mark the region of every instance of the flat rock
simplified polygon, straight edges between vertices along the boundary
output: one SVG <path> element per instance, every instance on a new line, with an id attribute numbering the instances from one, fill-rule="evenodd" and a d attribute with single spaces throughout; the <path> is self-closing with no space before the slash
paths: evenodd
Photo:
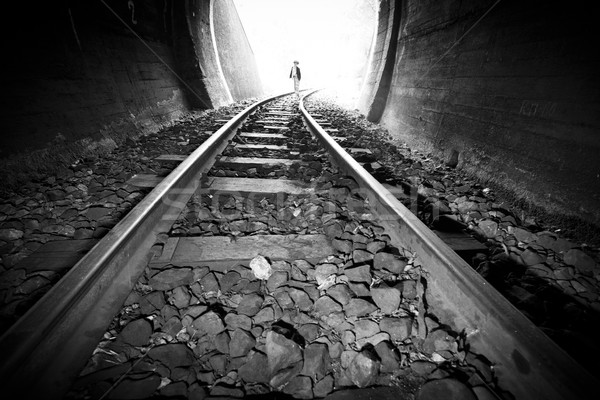
<path id="1" fill-rule="evenodd" d="M 382 284 L 377 287 L 371 288 L 370 293 L 372 298 L 375 303 L 381 310 L 385 314 L 390 314 L 398 309 L 401 301 L 401 296 L 400 291 L 393 287 L 390 287 L 385 284 Z"/>
<path id="2" fill-rule="evenodd" d="M 326 396 L 333 391 L 334 387 L 334 378 L 330 375 L 328 375 L 319 381 L 315 383 L 313 390 L 314 396 L 317 398 L 321 398 Z"/>
<path id="3" fill-rule="evenodd" d="M 213 336 L 225 330 L 224 324 L 219 315 L 212 311 L 210 311 L 200 316 L 193 321 L 192 326 L 198 331 L 200 336 L 207 334 Z"/>
<path id="4" fill-rule="evenodd" d="M 271 373 L 270 385 L 277 389 L 294 377 L 299 374 L 302 369 L 302 364 L 303 360 L 302 351 L 298 344 L 282 335 L 272 331 L 268 331 L 265 345 L 268 361 L 268 366 Z"/>
<path id="5" fill-rule="evenodd" d="M 344 307 L 344 312 L 347 317 L 356 316 L 358 317 L 367 315 L 377 310 L 377 307 L 373 304 L 365 300 L 361 299 L 353 298 Z"/>
<path id="6" fill-rule="evenodd" d="M 352 251 L 352 255 L 354 263 L 359 264 L 367 262 L 373 260 L 374 256 L 373 254 L 365 250 L 359 249 Z"/>
<path id="7" fill-rule="evenodd" d="M 413 398 L 412 393 L 408 390 L 401 387 L 392 387 L 380 386 L 382 387 L 377 387 L 361 389 L 348 389 L 336 391 L 325 397 L 325 400 L 396 400 Z M 443 397 L 439 398 L 443 400 Z"/>
<path id="8" fill-rule="evenodd" d="M 367 319 L 363 319 L 355 322 L 353 331 L 355 335 L 355 339 L 361 339 L 366 337 L 370 337 L 376 334 L 380 331 L 379 325 L 375 322 Z"/>
<path id="9" fill-rule="evenodd" d="M 337 284 L 325 290 L 328 295 L 339 303 L 345 306 L 349 302 L 353 295 L 352 291 L 350 289 L 347 285 L 343 284 Z"/>
<path id="10" fill-rule="evenodd" d="M 192 365 L 195 361 L 195 357 L 191 349 L 189 349 L 184 343 L 171 343 L 173 344 L 168 344 L 157 346 L 149 350 L 148 355 L 149 358 L 159 361 L 170 369 L 172 370 L 176 367 Z"/>
<path id="11" fill-rule="evenodd" d="M 397 341 L 402 341 L 410 337 L 412 330 L 412 322 L 411 318 L 406 317 L 404 318 L 383 318 L 379 323 L 379 327 L 382 332 L 387 332 L 392 340 Z"/>
<path id="12" fill-rule="evenodd" d="M 237 313 L 251 317 L 257 314 L 261 307 L 263 302 L 263 298 L 259 295 L 255 293 L 251 293 L 244 296 L 243 297 L 237 309 Z"/>
<path id="13" fill-rule="evenodd" d="M 162 291 L 169 290 L 182 285 L 188 285 L 194 282 L 194 275 L 191 268 L 170 268 L 159 272 L 150 278 L 148 283 L 153 289 Z"/>
<path id="14" fill-rule="evenodd" d="M 341 312 L 343 307 L 329 296 L 321 296 L 314 304 L 314 312 L 317 316 L 321 317 L 322 316 L 326 316 L 336 312 Z"/>
<path id="15" fill-rule="evenodd" d="M 297 307 L 302 311 L 307 311 L 313 306 L 313 302 L 305 291 L 293 288 L 289 288 L 289 294 L 292 299 Z"/>
<path id="16" fill-rule="evenodd" d="M 546 259 L 546 257 L 543 257 L 534 250 L 529 248 L 527 249 L 521 253 L 521 257 L 523 261 L 523 262 L 526 266 L 530 266 L 543 263 Z"/>
<path id="17" fill-rule="evenodd" d="M 241 357 L 247 355 L 250 350 L 256 345 L 256 341 L 253 335 L 249 332 L 239 328 L 232 333 L 231 338 L 229 345 L 230 352 L 230 356 L 234 358 L 237 357 Z"/>
<path id="18" fill-rule="evenodd" d="M 390 343 L 386 341 L 382 341 L 375 346 L 375 350 L 381 361 L 380 371 L 386 373 L 391 373 L 398 370 L 400 367 L 400 359 L 399 355 L 394 348 Z"/>
<path id="19" fill-rule="evenodd" d="M 313 397 L 312 380 L 307 376 L 297 376 L 292 379 L 289 382 L 283 389 L 283 392 L 290 395 L 294 398 L 303 399 L 312 399 Z"/>
<path id="20" fill-rule="evenodd" d="M 367 284 L 371 284 L 372 277 L 369 265 L 363 265 L 358 267 L 348 268 L 344 269 L 344 273 L 350 281 L 355 282 L 363 282 Z"/>
<path id="21" fill-rule="evenodd" d="M 489 238 L 493 238 L 497 235 L 498 231 L 498 225 L 495 221 L 489 220 L 483 220 L 479 221 L 478 226 L 486 237 Z"/>
<path id="22" fill-rule="evenodd" d="M 565 253 L 563 259 L 566 265 L 572 265 L 579 272 L 588 274 L 593 272 L 596 264 L 594 259 L 580 249 L 570 249 Z"/>
<path id="23" fill-rule="evenodd" d="M 439 399 L 454 400 L 477 400 L 477 398 L 473 392 L 466 385 L 455 379 L 441 379 L 427 382 L 422 386 L 416 396 L 416 400 L 435 400 Z"/>
<path id="24" fill-rule="evenodd" d="M 288 272 L 284 271 L 274 271 L 270 277 L 268 279 L 266 285 L 268 290 L 271 292 L 283 285 L 289 280 Z"/>
<path id="25" fill-rule="evenodd" d="M 228 330 L 234 330 L 240 328 L 249 331 L 252 326 L 252 319 L 245 315 L 241 315 L 232 313 L 228 313 L 225 317 L 224 320 Z"/>
<path id="26" fill-rule="evenodd" d="M 395 274 L 399 274 L 403 272 L 407 264 L 406 260 L 400 258 L 393 254 L 383 252 L 379 252 L 375 254 L 373 262 L 373 266 L 375 270 L 382 270 L 384 269 L 390 272 Z"/>
<path id="27" fill-rule="evenodd" d="M 253 383 L 268 383 L 270 378 L 270 372 L 268 367 L 268 359 L 265 354 L 258 352 L 253 352 L 248 356 L 247 360 L 238 370 L 238 375 L 243 381 Z"/>
<path id="28" fill-rule="evenodd" d="M 144 319 L 138 319 L 130 322 L 125 326 L 118 336 L 118 340 L 133 346 L 143 346 L 147 344 L 153 331 L 152 325 L 148 320 Z"/>
<path id="29" fill-rule="evenodd" d="M 141 379 L 136 379 L 124 378 L 110 393 L 110 398 L 117 399 L 145 399 L 151 396 L 161 383 L 161 378 L 158 374 L 153 374 L 148 377 Z"/>
<path id="30" fill-rule="evenodd" d="M 329 371 L 331 364 L 331 360 L 329 354 L 328 347 L 326 344 L 318 343 L 311 343 L 304 350 L 304 362 L 301 374 L 318 380 L 324 377 Z"/>
<path id="31" fill-rule="evenodd" d="M 367 351 L 362 351 L 353 358 L 347 370 L 348 376 L 353 383 L 361 389 L 374 383 L 379 373 L 380 363 L 373 354 Z"/>

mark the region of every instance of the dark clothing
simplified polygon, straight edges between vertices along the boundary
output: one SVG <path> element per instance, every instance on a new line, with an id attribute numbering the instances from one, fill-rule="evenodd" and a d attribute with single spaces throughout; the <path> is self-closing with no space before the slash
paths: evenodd
<path id="1" fill-rule="evenodd" d="M 299 67 L 296 67 L 297 71 L 297 76 L 298 80 L 301 80 L 301 72 Z M 290 76 L 288 77 L 292 78 L 293 71 L 293 67 L 292 67 L 290 72 Z"/>

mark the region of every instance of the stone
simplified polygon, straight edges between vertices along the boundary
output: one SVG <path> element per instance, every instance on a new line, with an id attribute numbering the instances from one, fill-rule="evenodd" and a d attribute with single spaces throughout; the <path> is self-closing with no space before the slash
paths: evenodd
<path id="1" fill-rule="evenodd" d="M 171 397 L 186 397 L 188 393 L 188 388 L 186 382 L 174 382 L 164 387 L 159 390 L 161 396 Z"/>
<path id="2" fill-rule="evenodd" d="M 273 308 L 271 307 L 265 307 L 260 310 L 252 319 L 255 325 L 261 325 L 259 324 L 269 323 L 275 320 L 275 312 Z"/>
<path id="3" fill-rule="evenodd" d="M 342 305 L 342 306 L 347 304 L 353 296 L 352 292 L 347 285 L 341 284 L 337 284 L 325 290 L 328 295 Z"/>
<path id="4" fill-rule="evenodd" d="M 189 306 L 191 299 L 191 295 L 188 290 L 185 286 L 179 286 L 172 290 L 169 294 L 168 302 L 173 305 L 178 309 L 182 309 Z"/>
<path id="5" fill-rule="evenodd" d="M 309 343 L 316 339 L 319 335 L 319 327 L 317 324 L 313 324 L 309 323 L 310 324 L 304 324 L 299 327 L 298 328 L 298 333 L 304 338 L 307 343 Z"/>
<path id="6" fill-rule="evenodd" d="M 353 298 L 344 306 L 343 310 L 347 317 L 358 317 L 367 315 L 377 310 L 377 307 L 373 304 L 365 300 L 361 299 Z"/>
<path id="7" fill-rule="evenodd" d="M 251 317 L 257 314 L 261 307 L 263 302 L 263 298 L 259 295 L 255 293 L 249 293 L 251 294 L 244 295 L 237 309 L 237 313 Z"/>
<path id="8" fill-rule="evenodd" d="M 266 280 L 270 277 L 273 272 L 270 264 L 264 256 L 258 255 L 250 261 L 249 265 L 255 277 L 261 280 Z"/>
<path id="9" fill-rule="evenodd" d="M 229 354 L 230 352 L 230 345 L 231 339 L 227 331 L 223 331 L 215 336 L 215 342 L 214 340 L 215 347 L 219 352 L 225 354 Z"/>
<path id="10" fill-rule="evenodd" d="M 390 272 L 395 274 L 399 274 L 403 272 L 407 264 L 406 260 L 400 258 L 393 254 L 382 252 L 380 252 L 375 254 L 373 262 L 373 268 L 376 270 L 386 270 Z"/>
<path id="11" fill-rule="evenodd" d="M 295 305 L 302 311 L 307 311 L 314 305 L 307 293 L 301 290 L 293 288 L 290 288 L 289 293 L 290 297 L 294 300 Z"/>
<path id="12" fill-rule="evenodd" d="M 268 331 L 265 346 L 268 362 L 269 369 L 271 374 L 270 385 L 277 389 L 282 385 L 300 373 L 303 361 L 302 351 L 299 345 L 293 341 L 273 331 Z"/>
<path id="13" fill-rule="evenodd" d="M 153 330 L 151 323 L 145 319 L 138 319 L 132 321 L 127 324 L 119 334 L 117 338 L 121 341 L 125 343 L 129 344 L 133 346 L 142 346 L 147 345 Z"/>
<path id="14" fill-rule="evenodd" d="M 353 248 L 353 244 L 352 241 L 343 239 L 333 239 L 331 243 L 333 248 L 338 251 L 342 253 L 348 254 L 352 252 Z"/>
<path id="15" fill-rule="evenodd" d="M 272 273 L 272 274 L 268 279 L 266 285 L 267 289 L 271 292 L 284 285 L 289 279 L 288 272 L 284 271 L 276 271 Z"/>
<path id="16" fill-rule="evenodd" d="M 533 242 L 537 240 L 537 236 L 534 234 L 524 229 L 517 227 L 508 227 L 508 233 L 513 235 L 519 242 L 528 243 Z"/>
<path id="17" fill-rule="evenodd" d="M 212 311 L 210 311 L 197 318 L 193 321 L 192 325 L 198 332 L 200 336 L 207 334 L 212 337 L 226 329 L 219 315 Z"/>
<path id="18" fill-rule="evenodd" d="M 442 398 L 446 400 L 477 400 L 477 398 L 470 388 L 456 379 L 441 379 L 427 382 L 422 386 L 416 396 L 416 400 L 436 400 Z"/>
<path id="19" fill-rule="evenodd" d="M 381 310 L 385 314 L 390 314 L 398 309 L 401 301 L 401 296 L 400 291 L 393 287 L 390 287 L 384 283 L 376 287 L 371 288 L 370 293 L 372 298 L 375 303 Z"/>
<path id="20" fill-rule="evenodd" d="M 196 304 L 198 305 L 194 305 L 187 308 L 181 312 L 182 316 L 188 315 L 192 318 L 196 318 L 198 317 L 208 310 L 208 306 L 201 304 Z"/>
<path id="21" fill-rule="evenodd" d="M 173 316 L 170 318 L 162 325 L 161 330 L 163 332 L 174 337 L 180 332 L 183 327 L 183 325 L 181 321 L 181 319 L 176 316 Z"/>
<path id="22" fill-rule="evenodd" d="M 256 341 L 253 335 L 249 332 L 239 328 L 234 330 L 231 336 L 231 340 L 229 344 L 230 354 L 231 357 L 241 357 L 247 355 L 250 350 L 256 345 Z"/>
<path id="23" fill-rule="evenodd" d="M 399 354 L 391 344 L 387 341 L 382 341 L 375 346 L 375 350 L 381 361 L 380 371 L 386 373 L 391 373 L 397 371 L 400 367 L 400 358 Z"/>
<path id="24" fill-rule="evenodd" d="M 167 303 L 165 299 L 164 293 L 161 291 L 157 291 L 149 293 L 140 300 L 140 310 L 143 315 L 148 315 L 152 314 L 157 311 L 161 310 Z"/>
<path id="25" fill-rule="evenodd" d="M 364 320 L 359 320 L 355 322 L 354 327 L 355 340 L 361 339 L 363 338 L 370 337 L 376 334 L 380 331 L 379 325 L 375 322 L 367 319 L 362 319 Z"/>
<path id="26" fill-rule="evenodd" d="M 358 348 L 362 348 L 366 345 L 369 344 L 373 346 L 375 346 L 379 343 L 383 341 L 389 341 L 390 339 L 390 335 L 386 332 L 380 332 L 370 337 L 362 338 L 355 341 L 356 345 Z"/>
<path id="27" fill-rule="evenodd" d="M 327 345 L 322 343 L 311 343 L 304 350 L 304 365 L 301 374 L 312 378 L 318 380 L 325 376 L 330 371 L 331 361 Z"/>
<path id="28" fill-rule="evenodd" d="M 355 282 L 363 282 L 370 286 L 372 280 L 372 276 L 370 271 L 370 267 L 367 265 L 363 265 L 361 266 L 352 268 L 348 268 L 344 269 L 344 273 L 350 281 Z"/>
<path id="29" fill-rule="evenodd" d="M 229 292 L 232 288 L 234 286 L 240 281 L 241 277 L 241 276 L 238 272 L 234 271 L 229 271 L 221 277 L 219 281 L 220 287 L 222 292 L 225 293 Z"/>
<path id="30" fill-rule="evenodd" d="M 422 360 L 417 360 L 410 363 L 411 370 L 417 374 L 418 375 L 423 376 L 427 376 L 433 372 L 437 367 L 438 366 L 434 363 L 428 361 Z"/>
<path id="31" fill-rule="evenodd" d="M 326 316 L 335 312 L 341 312 L 343 307 L 329 296 L 321 296 L 314 304 L 314 313 L 319 317 Z"/>
<path id="32" fill-rule="evenodd" d="M 24 232 L 20 230 L 12 228 L 3 228 L 5 229 L 0 229 L 0 240 L 5 241 L 14 241 L 22 238 L 24 234 Z"/>
<path id="33" fill-rule="evenodd" d="M 216 276 L 215 273 L 209 273 L 200 279 L 200 283 L 202 287 L 204 293 L 216 293 L 220 290 L 219 281 Z"/>
<path id="34" fill-rule="evenodd" d="M 170 290 L 182 285 L 188 285 L 192 284 L 194 280 L 194 276 L 191 268 L 169 268 L 159 272 L 150 278 L 148 285 L 152 287 L 155 290 L 159 290 L 163 291 Z"/>
<path id="35" fill-rule="evenodd" d="M 380 363 L 372 353 L 368 351 L 362 351 L 355 356 L 348 367 L 347 372 L 349 378 L 357 387 L 362 388 L 366 387 L 374 383 L 379 372 Z"/>
<path id="36" fill-rule="evenodd" d="M 543 263 L 546 259 L 546 257 L 543 257 L 534 250 L 530 248 L 527 249 L 521 253 L 521 259 L 522 259 L 525 266 L 530 266 Z"/>
<path id="37" fill-rule="evenodd" d="M 494 238 L 498 233 L 498 225 L 495 221 L 489 220 L 483 220 L 479 221 L 478 226 L 486 237 L 490 239 Z"/>
<path id="38" fill-rule="evenodd" d="M 417 298 L 417 282 L 413 280 L 404 280 L 393 286 L 401 292 L 403 298 L 410 300 Z"/>
<path id="39" fill-rule="evenodd" d="M 238 370 L 238 374 L 239 378 L 246 382 L 253 383 L 268 383 L 270 378 L 270 372 L 268 366 L 268 359 L 265 354 L 258 352 L 251 352 L 248 356 L 247 360 Z"/>
<path id="40" fill-rule="evenodd" d="M 277 302 L 282 309 L 289 309 L 294 307 L 294 301 L 290 296 L 286 290 L 287 289 L 280 289 L 273 294 Z"/>
<path id="41" fill-rule="evenodd" d="M 388 333 L 393 341 L 402 341 L 410 337 L 412 332 L 412 322 L 411 318 L 406 317 L 404 318 L 383 318 L 379 323 L 379 327 L 382 332 Z"/>
<path id="42" fill-rule="evenodd" d="M 294 398 L 303 399 L 312 399 L 313 397 L 312 382 L 310 378 L 306 376 L 297 376 L 292 379 L 289 382 L 283 389 L 283 393 L 290 395 Z"/>
<path id="43" fill-rule="evenodd" d="M 140 379 L 124 378 L 119 384 L 114 387 L 110 393 L 110 398 L 117 399 L 145 399 L 150 397 L 154 393 L 161 383 L 161 377 L 156 374 L 151 374 L 150 376 Z"/>
<path id="44" fill-rule="evenodd" d="M 171 370 L 172 370 L 176 367 L 192 365 L 195 361 L 195 357 L 192 351 L 184 343 L 172 343 L 154 347 L 148 351 L 147 356 L 152 359 L 159 361 Z"/>
<path id="45" fill-rule="evenodd" d="M 373 254 L 365 250 L 359 249 L 352 251 L 353 262 L 356 264 L 360 264 L 368 262 L 372 260 L 373 260 L 374 256 Z"/>
<path id="46" fill-rule="evenodd" d="M 355 296 L 360 297 L 366 297 L 370 296 L 370 291 L 368 285 L 361 283 L 348 282 L 348 286 L 349 288 Z"/>
<path id="47" fill-rule="evenodd" d="M 321 398 L 326 396 L 333 391 L 334 387 L 334 379 L 332 375 L 328 375 L 319 381 L 315 383 L 313 390 L 314 396 L 317 398 Z"/>
<path id="48" fill-rule="evenodd" d="M 433 354 L 434 352 L 438 352 L 448 350 L 452 350 L 456 348 L 456 344 L 454 338 L 442 329 L 438 329 L 429 333 L 425 339 L 423 346 L 423 351 L 428 354 Z"/>
<path id="49" fill-rule="evenodd" d="M 210 397 L 213 398 L 244 398 L 244 391 L 239 388 L 222 385 L 216 384 L 218 385 L 214 385 L 210 391 Z"/>
<path id="50" fill-rule="evenodd" d="M 325 264 L 320 264 L 316 266 L 315 271 L 315 279 L 320 286 L 329 276 L 337 274 L 338 269 L 336 265 L 327 263 Z"/>
<path id="51" fill-rule="evenodd" d="M 589 274 L 593 273 L 596 264 L 594 259 L 580 249 L 570 249 L 564 254 L 563 259 L 565 264 L 573 266 L 576 270 L 583 274 Z"/>

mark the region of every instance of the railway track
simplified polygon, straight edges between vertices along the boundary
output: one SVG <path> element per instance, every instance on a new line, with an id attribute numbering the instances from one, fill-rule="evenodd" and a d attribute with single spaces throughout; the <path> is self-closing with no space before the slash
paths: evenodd
<path id="1" fill-rule="evenodd" d="M 167 154 L 160 157 L 161 162 L 178 164 L 167 178 L 138 177 L 139 185 L 155 185 L 154 190 L 100 241 L 59 283 L 0 339 L 0 349 L 5 355 L 1 371 L 3 385 L 21 397 L 58 398 L 65 395 L 116 398 L 130 392 L 192 397 L 192 392 L 233 397 L 263 393 L 270 388 L 298 397 L 324 397 L 336 388 L 385 385 L 403 389 L 408 396 L 422 388 L 421 397 L 436 390 L 464 390 L 480 398 L 555 399 L 588 397 L 595 380 L 502 297 L 363 168 L 352 156 L 368 154 L 368 149 L 343 149 L 343 133 L 329 128 L 327 122 L 289 99 L 271 98 L 252 105 L 224 125 L 188 157 Z"/>

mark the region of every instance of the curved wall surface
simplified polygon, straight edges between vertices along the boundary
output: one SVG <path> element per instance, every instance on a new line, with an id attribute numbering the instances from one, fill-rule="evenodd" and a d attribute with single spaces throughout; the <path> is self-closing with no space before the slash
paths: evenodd
<path id="1" fill-rule="evenodd" d="M 214 31 L 214 41 L 224 77 L 232 97 L 236 101 L 263 94 L 262 85 L 253 51 L 248 41 L 242 24 L 232 0 L 213 1 L 212 24 Z"/>
<path id="2" fill-rule="evenodd" d="M 211 30 L 211 0 L 162 0 L 154 1 L 128 0 L 42 2 L 38 3 L 14 2 L 6 6 L 4 15 L 21 22 L 14 25 L 3 24 L 2 37 L 5 54 L 3 58 L 0 151 L 0 158 L 27 154 L 54 144 L 74 142 L 83 139 L 99 140 L 105 137 L 116 138 L 157 130 L 191 108 L 211 108 L 230 103 L 233 99 L 228 85 L 232 86 L 237 100 L 262 94 L 260 82 L 250 86 L 237 75 L 231 75 L 227 82 L 221 70 Z M 225 30 L 243 57 L 253 57 L 243 30 L 238 27 Z M 236 15 L 233 3 L 227 0 L 219 5 L 226 15 Z M 258 75 L 253 61 L 244 63 L 248 73 Z M 226 58 L 227 66 L 233 62 Z"/>
<path id="3" fill-rule="evenodd" d="M 450 159 L 458 154 L 459 166 L 511 190 L 522 197 L 553 212 L 576 215 L 600 225 L 600 51 L 599 32 L 586 3 L 486 1 L 473 0 L 465 1 L 381 0 L 382 10 L 401 7 L 403 11 L 391 22 L 385 17 L 380 19 L 377 49 L 384 49 L 392 26 L 400 27 L 396 52 L 381 53 L 395 59 L 391 85 L 387 89 L 373 78 L 369 90 L 362 97 L 361 111 L 375 121 L 380 120 L 394 136 L 417 148 Z M 387 94 L 382 114 L 372 113 L 382 106 L 373 99 L 377 91 Z M 375 58 L 373 67 L 376 71 L 386 60 Z"/>

